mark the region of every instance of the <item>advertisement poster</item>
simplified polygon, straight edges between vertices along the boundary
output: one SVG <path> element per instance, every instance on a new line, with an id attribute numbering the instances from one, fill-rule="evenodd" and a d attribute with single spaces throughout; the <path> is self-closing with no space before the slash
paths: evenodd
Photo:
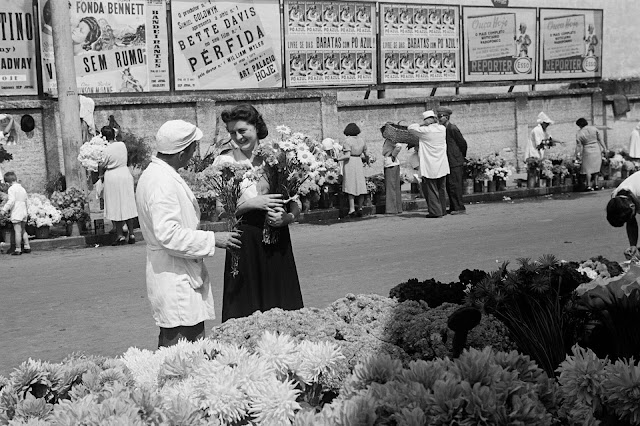
<path id="1" fill-rule="evenodd" d="M 580 78 L 593 78 L 602 76 L 602 38 L 603 20 L 602 10 L 548 9 L 540 8 L 540 24 L 541 46 L 539 79 Z"/>
<path id="2" fill-rule="evenodd" d="M 171 4 L 173 33 L 175 80 L 176 90 L 207 90 L 263 88 L 282 87 L 280 17 L 278 0 L 256 1 L 173 0 Z"/>
<path id="3" fill-rule="evenodd" d="M 2 6 L 0 13 L 0 95 L 4 96 L 17 95 L 32 95 L 37 94 L 36 55 L 35 30 L 36 21 L 32 14 L 32 0 L 2 0 Z"/>
<path id="4" fill-rule="evenodd" d="M 380 36 L 382 63 L 382 83 L 400 83 L 446 81 L 460 81 L 460 14 L 458 6 L 417 5 L 409 4 L 390 4 L 380 3 Z"/>
<path id="5" fill-rule="evenodd" d="M 464 69 L 464 81 L 535 80 L 536 76 L 537 29 L 536 20 L 536 8 L 515 8 L 501 9 L 478 7 L 463 7 L 463 23 L 465 47 Z"/>
<path id="6" fill-rule="evenodd" d="M 70 0 L 70 7 L 72 44 L 75 57 L 75 68 L 79 93 L 102 93 L 168 91 L 169 85 L 166 10 L 165 0 L 94 0 L 90 1 Z M 55 0 L 44 0 L 40 2 L 41 24 L 41 35 L 44 91 L 53 95 L 57 94 L 57 87 L 52 35 L 50 2 Z"/>
<path id="7" fill-rule="evenodd" d="M 286 83 L 288 87 L 334 85 L 359 85 L 376 83 L 376 47 L 375 4 L 369 3 L 327 2 L 315 1 L 288 1 L 284 2 L 285 54 L 287 69 Z"/>

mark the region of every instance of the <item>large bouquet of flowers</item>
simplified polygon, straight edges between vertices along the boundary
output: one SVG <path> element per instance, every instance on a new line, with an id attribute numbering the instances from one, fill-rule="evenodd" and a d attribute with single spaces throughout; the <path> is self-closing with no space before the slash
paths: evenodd
<path id="1" fill-rule="evenodd" d="M 54 207 L 51 203 L 44 195 L 38 194 L 32 194 L 28 196 L 28 217 L 27 224 L 39 227 L 51 226 L 61 221 L 62 217 L 61 211 Z"/>
<path id="2" fill-rule="evenodd" d="M 481 180 L 484 176 L 486 168 L 486 161 L 478 157 L 470 157 L 466 159 L 464 166 L 464 172 L 466 177 L 470 179 L 477 180 Z"/>
<path id="3" fill-rule="evenodd" d="M 551 160 L 547 159 L 543 159 L 540 163 L 540 176 L 543 178 L 552 179 L 554 174 L 553 171 L 553 164 Z"/>
<path id="4" fill-rule="evenodd" d="M 302 185 L 308 180 L 316 180 L 326 172 L 326 168 L 320 159 L 324 160 L 326 156 L 321 146 L 312 138 L 300 132 L 292 133 L 289 127 L 282 125 L 275 128 L 280 136 L 276 139 L 269 139 L 261 141 L 254 152 L 265 160 L 262 169 L 262 176 L 268 181 L 270 188 L 270 193 L 281 194 L 285 203 L 292 201 L 299 202 L 300 190 Z M 263 242 L 267 244 L 276 243 L 279 239 L 279 230 L 270 226 L 265 220 L 263 235 Z"/>
<path id="5" fill-rule="evenodd" d="M 621 170 L 624 164 L 625 164 L 625 160 L 623 156 L 621 154 L 617 153 L 614 156 L 609 159 L 609 164 L 612 170 Z"/>
<path id="6" fill-rule="evenodd" d="M 547 138 L 549 139 L 543 139 L 540 144 L 536 145 L 536 149 L 541 150 L 546 150 L 556 145 L 561 142 L 556 141 L 551 137 Z"/>
<path id="7" fill-rule="evenodd" d="M 223 163 L 216 165 L 212 165 L 206 168 L 201 174 L 200 178 L 204 188 L 210 190 L 225 209 L 225 219 L 229 231 L 237 229 L 238 221 L 236 214 L 239 200 L 244 192 L 257 178 L 256 174 L 252 170 L 246 166 L 233 163 Z M 231 272 L 234 277 L 238 274 L 238 269 L 239 253 L 234 250 L 230 250 L 232 257 L 232 265 Z"/>
<path id="8" fill-rule="evenodd" d="M 97 172 L 99 164 L 103 161 L 104 155 L 104 151 L 109 144 L 105 138 L 100 135 L 96 135 L 90 140 L 86 142 L 80 147 L 79 154 L 77 158 L 83 167 L 89 171 Z"/>
<path id="9" fill-rule="evenodd" d="M 89 214 L 85 209 L 87 199 L 85 195 L 81 190 L 72 187 L 63 192 L 56 191 L 51 196 L 51 204 L 61 211 L 62 219 L 68 222 L 76 222 L 89 219 Z"/>

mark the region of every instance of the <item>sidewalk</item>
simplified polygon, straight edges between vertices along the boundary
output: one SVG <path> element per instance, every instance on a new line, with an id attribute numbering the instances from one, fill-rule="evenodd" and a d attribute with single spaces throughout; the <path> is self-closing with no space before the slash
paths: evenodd
<path id="1" fill-rule="evenodd" d="M 89 234 L 73 237 L 61 237 L 49 239 L 31 239 L 31 247 L 33 251 L 51 250 L 61 248 L 67 248 L 90 247 L 110 245 L 115 238 L 113 234 L 109 234 L 110 224 L 105 221 L 105 234 Z M 573 192 L 573 185 L 529 189 L 511 187 L 504 191 L 463 195 L 464 204 L 483 202 L 491 202 L 502 201 L 507 197 L 513 199 L 534 197 L 564 193 Z M 346 209 L 331 208 L 327 209 L 312 210 L 301 214 L 298 223 L 306 223 L 330 222 L 340 220 L 348 214 Z M 423 210 L 427 208 L 426 201 L 418 195 L 403 191 L 403 211 Z M 201 222 L 201 229 L 213 231 L 226 231 L 226 222 Z M 378 214 L 384 214 L 386 207 L 382 204 L 363 208 L 363 215 L 368 216 Z M 605 180 L 602 186 L 603 189 L 616 187 L 622 180 Z M 144 241 L 141 231 L 137 229 L 135 233 L 137 245 Z M 97 214 L 92 214 L 92 219 L 102 217 Z"/>

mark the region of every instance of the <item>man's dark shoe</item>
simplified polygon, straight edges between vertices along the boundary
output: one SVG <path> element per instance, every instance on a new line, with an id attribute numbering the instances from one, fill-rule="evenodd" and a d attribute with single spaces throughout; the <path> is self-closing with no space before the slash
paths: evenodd
<path id="1" fill-rule="evenodd" d="M 27 253 L 31 253 L 31 249 L 29 248 L 24 248 L 23 250 L 22 248 L 22 253 L 29 254 Z"/>
<path id="2" fill-rule="evenodd" d="M 427 218 L 441 218 L 444 216 L 435 215 L 431 214 L 427 214 L 426 217 Z"/>

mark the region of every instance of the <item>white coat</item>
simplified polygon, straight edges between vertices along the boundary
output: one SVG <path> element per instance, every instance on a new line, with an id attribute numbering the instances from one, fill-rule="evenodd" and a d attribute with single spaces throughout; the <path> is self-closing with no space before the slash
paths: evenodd
<path id="1" fill-rule="evenodd" d="M 536 146 L 540 145 L 543 141 L 547 142 L 550 138 L 549 134 L 542 128 L 541 124 L 539 124 L 533 128 L 529 135 L 529 139 L 524 151 L 523 160 L 526 162 L 527 159 L 531 157 L 536 158 L 544 158 L 544 150 L 538 150 Z"/>
<path id="2" fill-rule="evenodd" d="M 446 134 L 446 127 L 436 123 L 426 126 L 415 123 L 408 126 L 408 130 L 419 138 L 419 148 L 418 152 L 420 160 L 420 176 L 430 179 L 436 179 L 448 175 L 450 171 L 447 155 Z"/>
<path id="3" fill-rule="evenodd" d="M 140 225 L 147 247 L 146 279 L 148 296 L 156 323 L 160 327 L 167 328 L 196 325 L 202 321 L 215 318 L 214 303 L 209 275 L 202 258 L 214 255 L 215 247 L 214 232 L 197 230 L 200 218 L 200 210 L 195 196 L 180 175 L 170 165 L 155 157 L 139 178 L 136 195 L 136 200 Z"/>

